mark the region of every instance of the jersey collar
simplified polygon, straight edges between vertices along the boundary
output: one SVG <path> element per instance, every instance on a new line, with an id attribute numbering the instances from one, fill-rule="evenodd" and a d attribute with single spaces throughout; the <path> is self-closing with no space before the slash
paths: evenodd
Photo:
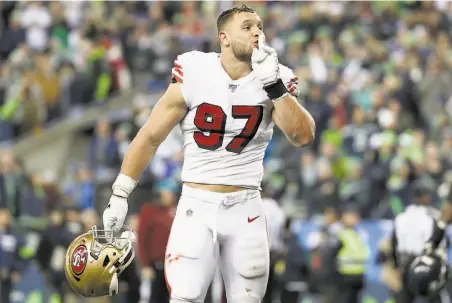
<path id="1" fill-rule="evenodd" d="M 221 63 L 221 60 L 220 53 L 217 58 L 217 63 L 221 71 L 221 73 L 225 78 L 227 81 L 228 85 L 233 84 L 233 85 L 242 86 L 250 82 L 255 78 L 256 78 L 255 72 L 253 70 L 248 74 L 236 80 L 231 79 L 227 72 L 224 69 Z"/>

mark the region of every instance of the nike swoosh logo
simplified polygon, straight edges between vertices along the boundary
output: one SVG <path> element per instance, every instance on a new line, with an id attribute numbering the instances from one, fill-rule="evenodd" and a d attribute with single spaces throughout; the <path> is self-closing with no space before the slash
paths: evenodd
<path id="1" fill-rule="evenodd" d="M 254 221 L 261 216 L 257 216 L 253 218 L 248 217 L 248 223 L 250 223 Z"/>

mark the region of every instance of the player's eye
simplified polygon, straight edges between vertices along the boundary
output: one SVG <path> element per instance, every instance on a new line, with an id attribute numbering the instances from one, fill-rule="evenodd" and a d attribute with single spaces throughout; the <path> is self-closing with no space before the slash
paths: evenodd
<path id="1" fill-rule="evenodd" d="M 250 26 L 244 26 L 245 31 L 246 30 L 250 30 Z"/>

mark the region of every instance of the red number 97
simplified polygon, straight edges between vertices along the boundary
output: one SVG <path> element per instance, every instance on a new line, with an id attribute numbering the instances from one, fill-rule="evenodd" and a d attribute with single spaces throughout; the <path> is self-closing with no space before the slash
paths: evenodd
<path id="1" fill-rule="evenodd" d="M 220 106 L 204 103 L 197 108 L 197 110 L 194 121 L 195 126 L 201 131 L 194 132 L 194 139 L 198 146 L 198 147 L 209 150 L 215 150 L 222 146 L 225 131 L 226 121 L 226 115 Z M 209 135 L 204 135 L 203 132 L 209 132 Z"/>
<path id="2" fill-rule="evenodd" d="M 222 146 L 224 137 L 227 117 L 221 107 L 207 103 L 203 103 L 198 107 L 195 115 L 194 124 L 201 131 L 194 131 L 194 139 L 198 146 L 201 148 L 213 151 Z M 236 119 L 248 119 L 241 133 L 234 137 L 226 147 L 227 151 L 235 153 L 241 153 L 243 150 L 254 137 L 258 130 L 263 117 L 263 106 L 232 106 L 232 117 Z M 205 135 L 206 132 L 210 133 Z"/>

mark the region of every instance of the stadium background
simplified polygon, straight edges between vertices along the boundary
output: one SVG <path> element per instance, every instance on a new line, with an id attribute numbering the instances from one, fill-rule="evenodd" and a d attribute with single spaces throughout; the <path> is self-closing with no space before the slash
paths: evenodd
<path id="1" fill-rule="evenodd" d="M 367 302 L 384 302 L 389 294 L 382 281 L 381 269 L 374 260 L 380 242 L 391 229 L 391 219 L 410 203 L 413 182 L 419 180 L 435 192 L 435 204 L 441 206 L 445 183 L 451 180 L 452 148 L 452 53 L 451 42 L 452 3 L 440 1 L 356 2 L 281 2 L 258 1 L 247 3 L 263 17 L 268 43 L 278 51 L 280 61 L 294 70 L 299 79 L 300 101 L 316 119 L 316 141 L 310 148 L 294 149 L 276 129 L 265 158 L 266 180 L 273 196 L 292 219 L 291 232 L 299 237 L 299 245 L 309 254 L 309 240 L 322 222 L 327 207 L 345 208 L 352 207 L 360 212 L 363 220 L 361 227 L 371 250 L 367 273 Z M 0 24 L 0 206 L 9 210 L 14 228 L 25 244 L 17 257 L 27 261 L 12 295 L 13 302 L 59 302 L 52 289 L 45 269 L 40 269 L 34 257 L 43 231 L 56 211 L 64 214 L 67 229 L 74 233 L 97 222 L 110 194 L 110 189 L 127 146 L 168 84 L 173 61 L 177 54 L 192 50 L 218 51 L 216 40 L 216 18 L 221 10 L 244 1 L 200 2 L 32 2 L 0 2 L 1 17 Z M 161 184 L 178 183 L 180 167 L 183 159 L 180 132 L 176 129 L 164 143 L 132 196 L 130 223 L 136 225 L 140 206 L 152 200 Z M 3 257 L 0 268 L 9 266 Z"/>

